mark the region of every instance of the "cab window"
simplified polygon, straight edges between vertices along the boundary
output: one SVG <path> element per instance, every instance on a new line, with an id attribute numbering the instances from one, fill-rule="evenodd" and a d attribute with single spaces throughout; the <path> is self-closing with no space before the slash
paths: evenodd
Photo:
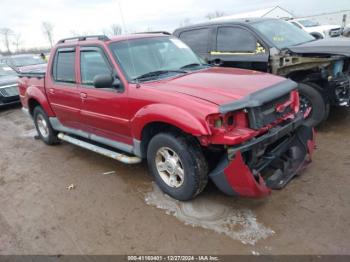
<path id="1" fill-rule="evenodd" d="M 76 53 L 74 49 L 58 49 L 58 50 L 55 57 L 53 69 L 53 79 L 57 82 L 74 83 L 76 82 L 75 69 L 75 57 Z"/>
<path id="2" fill-rule="evenodd" d="M 80 58 L 81 81 L 82 85 L 86 85 L 93 86 L 93 81 L 96 75 L 105 74 L 111 74 L 111 69 L 102 52 L 96 49 L 97 50 L 89 50 L 81 51 Z"/>
<path id="3" fill-rule="evenodd" d="M 210 29 L 208 28 L 203 28 L 201 29 L 196 29 L 182 32 L 179 36 L 179 38 L 189 46 L 190 46 L 192 50 L 198 54 L 207 54 L 209 50 L 208 51 L 209 37 Z"/>
<path id="4" fill-rule="evenodd" d="M 244 52 L 255 53 L 258 44 L 257 40 L 253 34 L 245 29 L 232 27 L 218 27 L 217 42 L 217 51 L 222 52 Z"/>

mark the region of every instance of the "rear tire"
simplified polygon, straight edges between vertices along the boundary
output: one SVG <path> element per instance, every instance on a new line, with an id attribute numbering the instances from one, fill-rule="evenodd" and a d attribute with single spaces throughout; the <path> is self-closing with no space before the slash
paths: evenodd
<path id="1" fill-rule="evenodd" d="M 300 108 L 303 113 L 306 113 L 307 109 L 311 107 L 311 110 L 305 119 L 305 125 L 312 127 L 319 125 L 322 121 L 326 119 L 329 113 L 329 106 L 324 100 L 321 93 L 317 90 L 311 85 L 303 83 L 299 83 L 298 87 L 300 96 Z"/>
<path id="2" fill-rule="evenodd" d="M 154 136 L 149 143 L 147 150 L 147 159 L 150 172 L 154 175 L 156 182 L 163 192 L 180 201 L 184 201 L 192 199 L 203 191 L 208 181 L 208 168 L 206 160 L 198 143 L 194 139 L 171 133 L 161 133 Z"/>
<path id="3" fill-rule="evenodd" d="M 52 145 L 60 143 L 57 137 L 57 133 L 54 130 L 51 125 L 48 117 L 44 110 L 39 106 L 38 106 L 34 108 L 33 115 L 34 123 L 38 134 L 41 140 L 45 143 L 49 145 Z"/>

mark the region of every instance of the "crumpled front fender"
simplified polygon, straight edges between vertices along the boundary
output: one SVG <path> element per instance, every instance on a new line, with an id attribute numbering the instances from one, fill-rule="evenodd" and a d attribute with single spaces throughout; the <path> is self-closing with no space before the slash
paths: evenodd
<path id="1" fill-rule="evenodd" d="M 226 156 L 223 158 L 215 170 L 209 175 L 212 180 L 221 191 L 228 195 L 235 196 L 258 197 L 264 197 L 269 195 L 271 191 L 266 185 L 262 177 L 258 174 L 259 181 L 256 180 L 248 166 L 244 162 L 241 153 L 237 152 L 233 161 L 229 162 Z"/>
<path id="2" fill-rule="evenodd" d="M 229 195 L 257 198 L 265 197 L 271 194 L 271 189 L 279 189 L 284 187 L 292 178 L 300 173 L 311 161 L 311 157 L 315 147 L 314 130 L 304 126 L 300 126 L 293 134 L 293 135 L 287 143 L 274 152 L 274 160 L 271 160 L 271 152 L 266 152 L 267 168 L 272 168 L 272 166 L 276 169 L 274 173 L 265 180 L 259 171 L 254 168 L 250 168 L 245 162 L 240 151 L 237 151 L 230 162 L 226 154 L 218 165 L 209 175 L 212 180 L 221 191 Z M 283 168 L 275 168 L 279 165 Z"/>

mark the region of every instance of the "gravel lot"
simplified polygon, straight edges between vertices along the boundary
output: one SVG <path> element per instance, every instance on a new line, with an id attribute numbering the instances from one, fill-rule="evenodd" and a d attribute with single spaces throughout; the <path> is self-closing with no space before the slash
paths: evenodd
<path id="1" fill-rule="evenodd" d="M 314 161 L 301 176 L 295 179 L 282 191 L 274 191 L 271 197 L 259 200 L 228 198 L 211 186 L 197 199 L 191 203 L 182 204 L 168 199 L 158 192 L 147 173 L 146 164 L 128 166 L 107 158 L 65 143 L 57 146 L 47 146 L 34 138 L 35 133 L 31 121 L 21 112 L 20 107 L 0 109 L 1 126 L 0 131 L 0 254 L 204 254 L 350 254 L 350 239 L 349 235 L 350 221 L 350 110 L 344 109 L 333 110 L 329 120 L 319 128 L 317 140 L 318 148 L 314 156 Z M 199 225 L 201 221 L 190 216 L 208 214 L 208 210 L 215 213 L 215 219 L 207 218 L 207 225 Z M 218 227 L 228 213 L 232 216 L 232 226 L 219 233 L 224 227 Z M 70 191 L 66 187 L 73 183 L 76 187 Z M 170 211 L 174 212 L 178 216 L 166 215 Z M 204 228 L 200 226 L 212 227 L 214 230 Z M 198 225 L 194 227 L 185 223 Z"/>

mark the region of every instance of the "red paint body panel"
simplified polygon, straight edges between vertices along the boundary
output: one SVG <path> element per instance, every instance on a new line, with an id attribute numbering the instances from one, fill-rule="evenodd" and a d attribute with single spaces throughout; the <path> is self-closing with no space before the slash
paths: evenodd
<path id="1" fill-rule="evenodd" d="M 218 67 L 214 67 L 204 70 L 198 71 L 172 79 L 151 83 L 150 85 L 155 88 L 161 88 L 169 92 L 174 92 L 179 94 L 184 94 L 199 98 L 220 105 L 238 100 L 250 94 L 265 88 L 279 83 L 285 80 L 283 77 L 273 77 L 265 73 L 254 71 L 241 69 Z"/>
<path id="2" fill-rule="evenodd" d="M 84 131 L 109 138 L 110 139 L 129 144 L 132 144 L 132 139 L 129 114 L 129 100 L 126 92 L 122 93 L 89 88 L 79 88 L 79 92 L 86 94 L 86 98 L 83 99 L 81 105 L 80 120 L 85 126 Z"/>
<path id="3" fill-rule="evenodd" d="M 47 114 L 47 115 L 51 117 L 55 116 L 55 114 L 52 109 L 47 98 L 44 81 L 44 79 L 33 78 L 27 79 L 29 78 L 19 78 L 18 83 L 20 98 L 23 107 L 28 108 L 30 100 L 34 100 L 38 102 L 43 108 Z"/>
<path id="4" fill-rule="evenodd" d="M 243 160 L 241 153 L 237 151 L 235 158 L 225 170 L 224 172 L 227 180 L 235 192 L 241 196 L 252 197 L 264 197 L 270 195 L 271 191 L 265 184 L 263 179 L 259 174 L 259 182 L 256 181 L 250 170 Z"/>

